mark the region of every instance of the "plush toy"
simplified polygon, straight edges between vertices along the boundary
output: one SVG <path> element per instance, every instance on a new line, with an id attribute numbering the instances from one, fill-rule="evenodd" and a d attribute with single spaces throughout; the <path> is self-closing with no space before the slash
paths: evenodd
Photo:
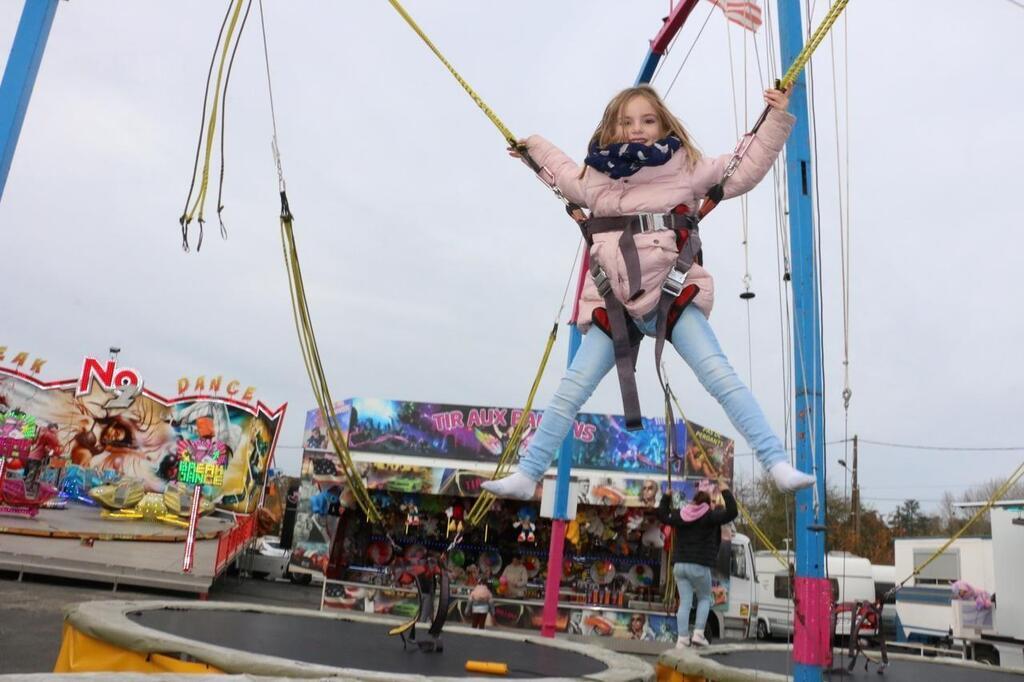
<path id="1" fill-rule="evenodd" d="M 625 515 L 625 526 L 628 533 L 638 532 L 645 522 L 645 515 L 642 510 L 633 508 L 627 511 Z"/>
<path id="2" fill-rule="evenodd" d="M 950 584 L 954 599 L 963 600 L 974 600 L 977 610 L 986 610 L 992 608 L 992 602 L 989 593 L 983 590 L 978 590 L 964 580 L 959 580 Z"/>
<path id="3" fill-rule="evenodd" d="M 657 549 L 662 549 L 665 545 L 666 538 L 662 531 L 662 525 L 656 521 L 651 520 L 643 529 L 641 539 L 641 544 L 645 547 Z"/>
<path id="4" fill-rule="evenodd" d="M 476 564 L 471 564 L 465 568 L 465 584 L 470 587 L 477 585 L 480 579 L 479 570 Z"/>
<path id="5" fill-rule="evenodd" d="M 446 538 L 453 532 L 457 534 L 462 534 L 464 526 L 463 521 L 465 512 L 464 507 L 459 501 L 453 505 L 448 507 L 445 511 L 446 516 L 448 520 L 446 532 Z"/>
<path id="6" fill-rule="evenodd" d="M 405 523 L 406 529 L 407 534 L 409 527 L 418 527 L 421 522 L 419 509 L 416 500 L 413 496 L 405 496 L 399 509 L 406 514 L 406 519 Z"/>
<path id="7" fill-rule="evenodd" d="M 518 511 L 517 519 L 513 524 L 513 528 L 520 530 L 516 539 L 520 543 L 535 543 L 536 539 L 535 534 L 535 525 L 533 521 L 534 513 L 530 508 L 524 506 Z"/>
<path id="8" fill-rule="evenodd" d="M 421 527 L 423 535 L 427 537 L 436 538 L 440 536 L 440 519 L 436 516 L 431 516 L 422 521 Z"/>
<path id="9" fill-rule="evenodd" d="M 573 545 L 578 547 L 580 543 L 580 535 L 581 528 L 578 516 L 570 521 L 566 528 L 565 535 L 565 540 Z"/>

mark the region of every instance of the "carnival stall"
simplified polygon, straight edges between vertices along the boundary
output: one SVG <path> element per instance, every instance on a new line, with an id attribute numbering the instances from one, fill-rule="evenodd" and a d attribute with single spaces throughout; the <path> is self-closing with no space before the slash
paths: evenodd
<path id="1" fill-rule="evenodd" d="M 0 567 L 9 570 L 205 592 L 213 578 L 249 543 L 286 406 L 271 410 L 255 397 L 255 388 L 222 376 L 181 377 L 171 399 L 146 388 L 140 371 L 119 365 L 114 352 L 108 360 L 85 357 L 78 378 L 47 382 L 39 378 L 45 360 L 0 346 L 0 528 L 7 551 L 0 558 Z"/>
<path id="2" fill-rule="evenodd" d="M 542 415 L 503 408 L 355 398 L 334 405 L 356 467 L 385 521 L 370 525 L 350 498 L 343 470 L 328 441 L 320 410 L 307 412 L 299 505 L 291 570 L 325 575 L 322 606 L 411 616 L 417 612 L 415 576 L 443 554 L 454 594 L 448 620 L 470 622 L 468 594 L 477 585 L 486 584 L 494 596 L 491 623 L 528 629 L 540 628 L 551 521 L 540 517 L 540 485 L 532 502 L 496 501 L 482 523 L 472 528 L 463 519 L 494 469 L 511 429 L 522 419 L 529 420 L 524 448 Z M 672 465 L 672 477 L 666 475 L 664 420 L 647 419 L 644 431 L 627 431 L 620 415 L 579 414 L 574 429 L 573 470 L 578 486 L 577 513 L 565 536 L 569 547 L 562 568 L 558 629 L 579 635 L 675 641 L 675 617 L 663 600 L 667 569 L 664 529 L 652 513 L 668 487 L 691 498 L 698 485 L 707 486 L 707 472 L 698 465 L 698 442 L 724 476 L 732 477 L 733 441 L 696 424 L 675 424 L 682 454 Z M 728 606 L 728 579 L 720 576 L 715 585 L 715 609 Z"/>

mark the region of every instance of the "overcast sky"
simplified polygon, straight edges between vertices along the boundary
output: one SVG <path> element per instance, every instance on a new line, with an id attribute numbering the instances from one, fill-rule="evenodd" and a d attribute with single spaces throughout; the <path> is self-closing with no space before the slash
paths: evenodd
<path id="1" fill-rule="evenodd" d="M 207 207 L 212 221 L 202 253 L 183 254 L 177 224 L 191 175 L 207 68 L 226 2 L 78 0 L 60 3 L 0 210 L 5 302 L 0 344 L 46 357 L 45 380 L 73 377 L 86 353 L 102 355 L 113 345 L 157 392 L 172 393 L 179 377 L 222 374 L 256 386 L 265 403 L 290 405 L 277 462 L 297 472 L 303 415 L 313 404 L 295 335 L 279 238 L 276 176 L 270 152 L 271 122 L 256 9 L 242 38 L 228 96 L 225 201 L 229 241 L 216 238 L 215 187 Z M 1024 240 L 1020 160 L 1024 147 L 1024 9 L 1006 0 L 895 0 L 883 3 L 854 0 L 814 61 L 828 438 L 963 448 L 1024 446 L 1021 289 Z M 577 231 L 548 192 L 505 153 L 501 136 L 385 0 L 346 2 L 265 0 L 281 149 L 310 305 L 332 394 L 499 406 L 522 405 L 580 242 Z M 632 82 L 668 7 L 664 0 L 495 3 L 409 0 L 406 8 L 517 136 L 539 132 L 579 159 L 608 98 Z M 707 264 L 718 285 L 712 323 L 724 348 L 781 432 L 786 422 L 783 333 L 774 192 L 770 176 L 748 198 L 749 268 L 756 299 L 743 303 L 742 214 L 738 200 L 720 207 L 701 230 Z M 738 136 L 759 114 L 761 82 L 749 34 L 727 23 L 716 9 L 666 99 L 707 154 L 729 153 Z M 932 509 L 941 496 L 1013 471 L 1024 452 L 944 452 L 861 444 L 862 497 L 884 511 L 910 496 Z M 667 369 L 690 419 L 738 438 L 721 409 L 670 351 Z M 838 192 L 848 184 L 851 244 L 849 337 L 851 402 L 847 422 L 843 408 L 843 321 Z M 711 8 L 701 3 L 653 84 L 665 93 Z M 659 415 L 660 395 L 648 346 L 640 360 L 639 385 L 645 414 Z M 23 3 L 0 2 L 0 54 L 7 55 Z M 563 369 L 568 332 L 564 329 L 537 400 L 545 405 Z M 584 409 L 621 413 L 618 386 L 610 376 Z M 842 486 L 844 445 L 829 446 L 829 480 Z M 738 474 L 760 473 L 749 456 L 739 456 Z M 755 45 L 765 68 L 766 28 Z M 815 4 L 816 25 L 828 3 Z"/>

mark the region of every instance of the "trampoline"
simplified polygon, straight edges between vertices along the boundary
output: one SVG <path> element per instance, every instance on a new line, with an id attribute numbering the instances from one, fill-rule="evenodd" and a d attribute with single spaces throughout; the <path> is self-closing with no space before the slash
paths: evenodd
<path id="1" fill-rule="evenodd" d="M 703 679 L 719 682 L 780 682 L 792 680 L 791 648 L 784 644 L 736 644 L 714 646 L 700 650 L 669 650 L 659 657 L 657 665 L 660 674 L 670 677 L 673 672 L 688 680 Z M 848 672 L 845 668 L 851 658 L 835 650 L 833 671 L 823 671 L 822 679 L 834 682 L 961 682 L 966 679 L 975 682 L 1020 682 L 1024 670 L 995 667 L 953 659 L 926 658 L 919 656 L 889 653 L 889 664 L 882 675 L 877 673 L 878 667 L 872 662 L 865 671 L 864 656 L 859 657 L 854 670 Z"/>
<path id="2" fill-rule="evenodd" d="M 174 670 L 182 670 L 181 666 L 206 666 L 212 672 L 309 678 L 335 676 L 361 680 L 448 679 L 498 679 L 464 670 L 467 660 L 507 663 L 509 679 L 584 679 L 617 682 L 654 680 L 653 667 L 638 659 L 591 645 L 504 632 L 474 630 L 457 625 L 443 629 L 444 652 L 427 654 L 414 647 L 404 648 L 400 639 L 387 636 L 387 631 L 401 620 L 351 612 L 331 613 L 249 604 L 207 602 L 107 601 L 78 604 L 66 610 L 64 640 L 55 672 L 101 672 L 94 666 L 127 660 L 150 662 L 154 658 L 175 663 Z M 106 671 L 140 670 L 134 663 Z M 103 654 L 88 662 L 90 648 Z"/>

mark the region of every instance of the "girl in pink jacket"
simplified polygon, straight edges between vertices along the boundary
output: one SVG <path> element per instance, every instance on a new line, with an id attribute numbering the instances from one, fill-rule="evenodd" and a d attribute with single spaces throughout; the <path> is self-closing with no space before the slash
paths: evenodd
<path id="1" fill-rule="evenodd" d="M 544 180 L 558 189 L 569 201 L 591 210 L 584 227 L 592 264 L 581 298 L 577 323 L 585 336 L 515 471 L 504 479 L 484 483 L 483 488 L 500 497 L 530 500 L 582 406 L 606 374 L 618 364 L 629 426 L 639 427 L 639 411 L 634 388 L 630 397 L 624 367 L 632 364 L 641 335 L 656 336 L 670 342 L 711 395 L 716 398 L 781 491 L 793 491 L 812 485 L 815 479 L 795 469 L 752 394 L 730 366 L 708 322 L 714 293 L 712 276 L 701 267 L 696 230 L 684 230 L 710 189 L 721 181 L 733 155 L 703 158 L 680 123 L 649 85 L 624 90 L 611 100 L 593 137 L 583 170 L 560 150 L 536 134 L 522 141 Z M 748 192 L 765 176 L 779 154 L 795 120 L 786 110 L 789 96 L 777 89 L 764 93 L 770 112 L 722 189 L 726 199 Z"/>

